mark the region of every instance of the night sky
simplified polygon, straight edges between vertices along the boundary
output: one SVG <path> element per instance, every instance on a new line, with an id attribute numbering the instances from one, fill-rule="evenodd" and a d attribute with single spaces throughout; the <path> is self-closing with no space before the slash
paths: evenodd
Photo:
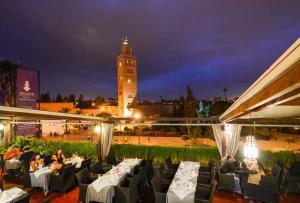
<path id="1" fill-rule="evenodd" d="M 222 90 L 225 86 L 229 89 L 228 96 L 238 96 L 245 90 L 300 36 L 300 0 L 286 0 L 228 1 L 220 1 L 180 0 L 176 1 L 140 0 L 132 1 L 118 0 L 99 1 L 101 0 L 77 1 L 73 0 L 25 1 L 1 0 L 0 5 L 0 57 L 15 61 L 19 60 L 25 66 L 41 70 L 41 86 L 42 92 L 49 91 L 53 97 L 59 92 L 65 95 L 73 93 L 77 95 L 82 94 L 88 99 L 97 95 L 108 97 L 117 95 L 117 69 L 116 58 L 120 51 L 121 40 L 124 36 L 128 36 L 129 41 L 133 46 L 133 53 L 137 56 L 138 64 L 138 91 L 141 99 L 158 99 L 160 95 L 166 98 L 175 98 L 185 94 L 186 85 L 190 84 L 196 97 L 200 99 L 224 95 Z"/>

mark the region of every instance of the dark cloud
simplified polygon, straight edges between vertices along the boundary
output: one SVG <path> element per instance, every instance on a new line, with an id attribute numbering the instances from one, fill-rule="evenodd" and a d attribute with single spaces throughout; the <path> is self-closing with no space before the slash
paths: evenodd
<path id="1" fill-rule="evenodd" d="M 59 92 L 66 94 L 75 93 L 93 97 L 97 95 L 116 96 L 117 90 L 116 71 L 116 58 L 120 50 L 121 38 L 127 35 L 133 46 L 134 52 L 138 59 L 138 79 L 139 93 L 142 98 L 158 98 L 160 95 L 171 98 L 184 94 L 186 85 L 191 84 L 197 97 L 202 98 L 220 96 L 225 85 L 229 90 L 229 95 L 236 96 L 242 92 L 298 38 L 300 33 L 300 1 L 240 1 L 236 0 L 222 1 L 202 1 L 198 0 L 188 1 L 122 1 L 113 0 L 107 1 L 70 1 L 53 0 L 49 1 L 0 1 L 0 56 L 13 60 L 20 60 L 24 65 L 40 69 L 42 82 L 42 91 L 49 91 L 54 95 Z"/>

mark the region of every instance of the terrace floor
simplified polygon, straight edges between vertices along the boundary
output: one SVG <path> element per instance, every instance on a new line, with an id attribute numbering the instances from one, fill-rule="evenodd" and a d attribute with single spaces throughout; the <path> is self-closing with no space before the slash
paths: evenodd
<path id="1" fill-rule="evenodd" d="M 42 191 L 37 191 L 33 189 L 29 191 L 26 189 L 29 193 L 31 198 L 29 203 L 41 203 L 42 201 L 49 200 L 53 203 L 77 203 L 78 196 L 79 192 L 79 188 L 75 188 L 64 195 L 61 193 L 56 192 L 52 193 L 47 196 L 44 195 Z M 240 195 L 235 195 L 229 192 L 223 191 L 217 191 L 213 202 L 216 203 L 243 203 L 244 201 L 243 197 Z M 289 194 L 291 195 L 283 196 L 281 201 L 279 202 L 282 203 L 299 203 L 300 201 L 300 195 L 295 195 Z M 153 193 L 151 189 L 146 189 L 145 194 L 141 203 L 153 203 L 154 201 L 153 197 Z M 5 183 L 4 185 L 4 189 L 7 189 L 15 186 L 20 188 L 24 187 L 17 182 L 19 182 L 18 180 L 11 182 L 5 181 L 6 178 L 4 178 Z"/>

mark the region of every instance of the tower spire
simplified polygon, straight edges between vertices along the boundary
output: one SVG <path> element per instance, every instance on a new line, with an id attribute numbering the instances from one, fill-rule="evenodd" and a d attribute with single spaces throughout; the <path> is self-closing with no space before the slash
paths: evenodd
<path id="1" fill-rule="evenodd" d="M 126 35 L 124 39 L 123 37 L 123 45 L 128 45 L 128 39 Z"/>

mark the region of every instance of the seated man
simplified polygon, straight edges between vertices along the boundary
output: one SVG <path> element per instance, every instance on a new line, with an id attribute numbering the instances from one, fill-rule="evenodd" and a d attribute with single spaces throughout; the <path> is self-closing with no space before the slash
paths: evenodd
<path id="1" fill-rule="evenodd" d="M 25 163 L 29 163 L 31 159 L 34 154 L 34 152 L 29 149 L 31 148 L 27 145 L 23 147 L 23 152 L 20 157 L 19 160 Z"/>
<path id="2" fill-rule="evenodd" d="M 16 145 L 14 146 L 13 146 L 11 150 L 6 151 L 3 156 L 4 161 L 5 160 L 9 160 L 14 158 L 18 159 L 20 157 L 21 153 L 20 148 Z"/>
<path id="3" fill-rule="evenodd" d="M 233 156 L 232 155 L 228 155 L 225 160 L 220 170 L 221 170 L 221 172 L 226 174 L 227 173 L 233 173 L 236 167 L 236 162 Z"/>
<path id="4" fill-rule="evenodd" d="M 221 173 L 229 174 L 233 174 L 234 176 L 235 188 L 235 192 L 242 194 L 241 190 L 240 181 L 239 177 L 235 174 L 234 173 L 235 170 L 237 165 L 233 155 L 227 155 L 227 156 L 221 168 L 220 169 Z"/>

